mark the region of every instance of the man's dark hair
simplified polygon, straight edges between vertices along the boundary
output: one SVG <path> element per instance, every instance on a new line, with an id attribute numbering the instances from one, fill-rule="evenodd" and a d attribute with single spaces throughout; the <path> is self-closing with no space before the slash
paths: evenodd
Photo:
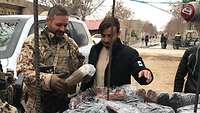
<path id="1" fill-rule="evenodd" d="M 48 16 L 51 17 L 56 16 L 54 15 L 61 16 L 69 16 L 68 12 L 64 6 L 60 5 L 56 5 L 52 7 L 51 7 L 48 12 Z"/>
<path id="2" fill-rule="evenodd" d="M 120 24 L 118 18 L 114 17 L 115 18 L 108 16 L 110 17 L 105 17 L 103 21 L 101 23 L 99 27 L 99 33 L 102 34 L 106 28 L 107 30 L 108 28 L 113 26 L 116 27 L 117 31 L 118 34 L 120 29 Z"/>

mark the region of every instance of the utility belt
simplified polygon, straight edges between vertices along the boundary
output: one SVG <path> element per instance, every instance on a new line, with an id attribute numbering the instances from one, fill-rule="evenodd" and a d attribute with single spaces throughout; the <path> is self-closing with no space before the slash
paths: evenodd
<path id="1" fill-rule="evenodd" d="M 69 99 L 64 93 L 59 93 L 54 90 L 50 91 L 46 91 L 41 89 L 41 102 L 42 108 L 44 113 L 55 113 L 57 112 L 61 113 L 67 109 L 68 109 Z M 39 69 L 40 72 L 47 73 L 53 73 L 60 74 L 60 78 L 65 79 L 68 75 L 68 73 L 64 72 L 61 73 L 55 72 L 54 66 L 40 66 Z M 54 74 L 53 76 L 55 76 Z"/>
<path id="2" fill-rule="evenodd" d="M 39 68 L 39 72 L 47 73 L 58 74 L 59 74 L 59 77 L 63 79 L 65 79 L 69 77 L 70 76 L 70 72 L 64 71 L 56 71 L 56 70 L 54 66 L 40 66 Z"/>

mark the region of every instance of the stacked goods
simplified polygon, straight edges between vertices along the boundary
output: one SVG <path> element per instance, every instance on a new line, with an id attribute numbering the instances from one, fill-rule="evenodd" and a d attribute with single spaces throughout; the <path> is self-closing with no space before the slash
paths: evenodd
<path id="1" fill-rule="evenodd" d="M 106 93 L 107 89 L 103 88 L 89 89 L 84 92 L 82 92 L 75 97 L 71 99 L 70 104 L 70 109 L 64 112 L 65 113 L 95 113 L 93 112 L 100 113 L 149 113 L 175 113 L 173 109 L 170 107 L 156 104 L 151 102 L 157 102 L 157 95 L 154 91 L 150 90 L 146 92 L 144 89 L 137 90 L 133 90 L 133 88 L 129 85 L 123 85 L 125 86 L 118 87 L 114 89 L 110 90 L 109 99 L 111 100 L 106 100 L 107 96 Z"/>
<path id="2" fill-rule="evenodd" d="M 177 109 L 177 113 L 193 113 L 194 111 L 194 105 L 192 104 L 193 105 L 189 105 L 182 107 L 181 107 Z M 198 106 L 197 112 L 198 113 L 200 113 L 200 109 Z M 198 105 L 199 107 L 200 105 Z"/>

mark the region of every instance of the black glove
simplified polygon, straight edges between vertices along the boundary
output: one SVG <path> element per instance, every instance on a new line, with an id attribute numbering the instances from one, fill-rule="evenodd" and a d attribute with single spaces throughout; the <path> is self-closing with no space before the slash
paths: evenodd
<path id="1" fill-rule="evenodd" d="M 91 81 L 92 79 L 92 77 L 88 75 L 84 77 L 81 82 L 83 83 L 87 83 Z"/>
<path id="2" fill-rule="evenodd" d="M 64 80 L 64 79 L 59 78 L 57 75 L 52 75 L 50 82 L 50 88 L 53 90 L 55 90 L 60 93 L 66 93 L 68 89 L 68 85 L 67 84 Z"/>

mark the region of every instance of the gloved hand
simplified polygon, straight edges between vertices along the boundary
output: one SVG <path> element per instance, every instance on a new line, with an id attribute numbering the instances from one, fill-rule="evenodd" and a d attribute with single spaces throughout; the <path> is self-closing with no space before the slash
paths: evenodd
<path id="1" fill-rule="evenodd" d="M 88 75 L 91 76 L 93 76 L 96 70 L 93 65 L 89 64 L 84 64 L 86 65 L 81 66 L 79 69 L 72 73 L 72 75 L 71 75 L 66 79 L 65 80 L 60 78 L 59 75 L 54 75 L 51 77 L 50 84 L 50 88 L 59 92 L 63 93 L 70 92 L 70 90 L 75 89 L 71 87 L 74 86 L 78 83 L 81 82 L 84 77 Z"/>
<path id="2" fill-rule="evenodd" d="M 50 82 L 50 88 L 53 90 L 55 90 L 60 93 L 64 93 L 68 90 L 68 86 L 64 79 L 58 78 L 60 77 L 56 75 L 52 75 Z"/>

